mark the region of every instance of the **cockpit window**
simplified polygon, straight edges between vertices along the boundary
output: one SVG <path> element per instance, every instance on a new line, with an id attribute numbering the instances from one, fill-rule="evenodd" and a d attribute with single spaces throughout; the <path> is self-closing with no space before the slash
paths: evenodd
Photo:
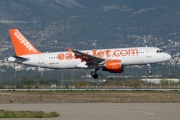
<path id="1" fill-rule="evenodd" d="M 165 51 L 162 50 L 157 50 L 157 53 L 161 53 Z"/>

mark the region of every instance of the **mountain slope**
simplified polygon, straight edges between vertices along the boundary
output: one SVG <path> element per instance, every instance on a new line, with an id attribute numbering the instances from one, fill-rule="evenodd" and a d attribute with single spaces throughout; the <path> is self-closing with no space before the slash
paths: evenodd
<path id="1" fill-rule="evenodd" d="M 8 40 L 7 46 L 11 45 L 9 36 L 7 30 L 10 28 L 17 28 L 31 41 L 42 51 L 55 51 L 66 50 L 67 47 L 82 49 L 91 49 L 113 47 L 119 47 L 142 46 L 148 45 L 149 46 L 155 46 L 166 49 L 179 47 L 180 27 L 179 29 L 180 17 L 180 7 L 179 9 L 180 1 L 178 0 L 150 0 L 134 0 L 136 1 L 128 0 L 97 0 L 91 0 L 87 1 L 83 0 L 28 0 L 6 0 L 1 1 L 0 8 L 0 37 L 3 41 L 0 42 L 5 45 Z M 168 40 L 172 40 L 172 45 L 170 46 Z M 171 52 L 175 53 L 177 49 L 171 50 Z M 7 49 L 11 52 L 14 50 L 11 48 Z"/>

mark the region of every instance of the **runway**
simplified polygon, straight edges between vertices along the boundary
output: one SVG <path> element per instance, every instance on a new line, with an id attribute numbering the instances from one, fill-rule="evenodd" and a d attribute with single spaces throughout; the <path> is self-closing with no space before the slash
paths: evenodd
<path id="1" fill-rule="evenodd" d="M 180 103 L 65 103 L 63 104 L 0 104 L 0 109 L 9 110 L 24 111 L 26 110 L 31 111 L 29 110 L 37 111 L 42 110 L 40 111 L 51 112 L 56 111 L 60 113 L 60 117 L 56 118 L 43 118 L 43 120 L 179 120 L 180 118 Z M 9 119 L 9 118 L 6 120 L 19 120 L 19 118 L 13 119 Z M 30 117 L 29 119 L 25 119 L 28 120 L 32 120 Z M 39 118 L 35 119 L 32 119 L 35 120 L 39 120 Z"/>

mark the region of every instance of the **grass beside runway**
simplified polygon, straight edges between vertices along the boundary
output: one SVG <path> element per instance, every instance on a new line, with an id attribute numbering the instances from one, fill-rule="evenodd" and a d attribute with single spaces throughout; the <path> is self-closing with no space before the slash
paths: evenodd
<path id="1" fill-rule="evenodd" d="M 59 117 L 60 115 L 59 113 L 55 112 L 46 113 L 42 111 L 12 111 L 4 110 L 0 110 L 0 118 L 50 118 Z"/>
<path id="2" fill-rule="evenodd" d="M 51 90 L 53 91 L 0 91 L 0 104 L 11 103 L 180 103 L 180 91 L 144 91 L 140 90 L 130 91 L 90 91 L 92 90 L 84 91 L 72 91 L 74 90 L 68 91 L 55 91 Z"/>

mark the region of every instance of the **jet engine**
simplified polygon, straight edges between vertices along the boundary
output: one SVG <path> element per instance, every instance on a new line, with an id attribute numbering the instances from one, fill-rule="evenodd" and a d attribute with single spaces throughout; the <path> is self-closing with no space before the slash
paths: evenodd
<path id="1" fill-rule="evenodd" d="M 101 70 L 106 71 L 108 71 L 114 73 L 122 73 L 124 69 L 123 65 L 122 64 L 121 60 L 109 60 L 105 61 L 105 67 Z"/>

